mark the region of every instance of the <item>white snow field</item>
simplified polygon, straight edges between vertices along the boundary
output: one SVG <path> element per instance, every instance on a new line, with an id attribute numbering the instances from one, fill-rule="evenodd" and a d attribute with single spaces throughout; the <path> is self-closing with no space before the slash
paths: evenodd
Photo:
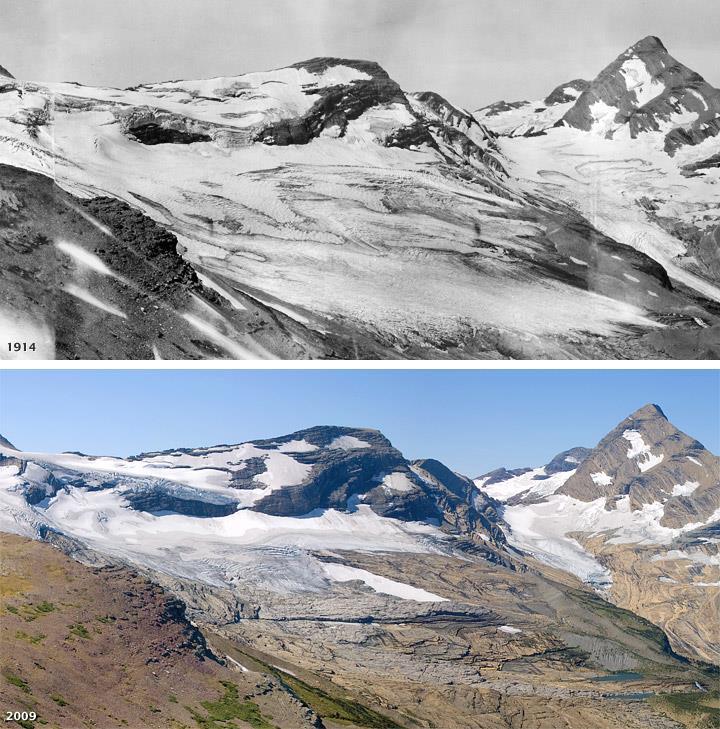
<path id="1" fill-rule="evenodd" d="M 40 528 L 55 530 L 100 553 L 169 574 L 230 588 L 241 576 L 266 588 L 284 591 L 321 590 L 328 588 L 328 575 L 322 563 L 310 553 L 314 550 L 341 550 L 420 552 L 436 551 L 447 536 L 433 525 L 378 516 L 369 506 L 358 503 L 350 511 L 318 510 L 299 517 L 274 516 L 242 508 L 272 490 L 299 482 L 310 468 L 293 460 L 289 453 L 307 452 L 316 446 L 301 440 L 281 444 L 276 451 L 248 445 L 204 449 L 197 452 L 150 455 L 137 460 L 90 456 L 21 452 L 0 445 L 1 455 L 26 462 L 25 470 L 14 464 L 0 466 L 0 530 L 36 538 Z M 225 495 L 242 502 L 237 511 L 221 517 L 196 517 L 168 511 L 152 512 L 131 509 L 126 499 L 128 477 L 160 479 L 167 491 L 179 497 L 208 500 Z M 71 471 L 81 478 L 82 485 L 66 488 L 33 504 L 27 503 L 22 483 L 46 483 L 49 472 L 42 464 Z M 243 459 L 264 457 L 268 470 L 255 477 L 262 488 L 237 490 L 226 485 L 228 474 L 220 469 L 241 465 Z M 367 584 L 381 592 L 405 599 L 440 600 L 444 598 L 379 577 L 365 575 Z M 284 555 L 281 570 L 275 563 L 278 553 Z"/>
<path id="2" fill-rule="evenodd" d="M 612 574 L 574 537 L 603 535 L 605 544 L 665 545 L 682 534 L 720 519 L 720 510 L 710 515 L 706 522 L 689 523 L 680 528 L 664 527 L 660 522 L 665 512 L 665 504 L 658 501 L 644 504 L 641 509 L 632 510 L 629 496 L 618 497 L 609 509 L 605 497 L 586 502 L 567 495 L 555 493 L 576 471 L 559 472 L 542 481 L 535 478 L 546 474 L 542 467 L 485 487 L 481 478 L 475 481 L 477 487 L 500 502 L 512 500 L 511 504 L 503 503 L 502 516 L 510 528 L 506 534 L 509 543 L 551 566 L 570 572 L 602 592 L 612 585 Z M 628 430 L 622 435 L 632 443 L 628 457 L 636 458 L 639 467 L 643 472 L 663 459 L 652 456 L 639 433 Z M 699 484 L 689 482 L 673 486 L 672 496 L 691 494 Z M 591 474 L 594 483 L 607 486 L 612 479 L 603 472 Z"/>
<path id="3" fill-rule="evenodd" d="M 264 125 L 307 112 L 319 95 L 313 92 L 339 82 L 352 84 L 368 74 L 339 64 L 318 75 L 296 68 L 207 80 L 170 82 L 123 90 L 85 87 L 74 83 L 18 84 L 18 92 L 0 95 L 0 162 L 42 173 L 76 196 L 114 196 L 136 207 L 177 234 L 184 255 L 206 282 L 236 306 L 238 293 L 247 294 L 321 333 L 342 326 L 379 340 L 398 355 L 412 346 L 442 350 L 455 343 L 459 355 L 490 327 L 494 337 L 489 356 L 578 357 L 584 336 L 614 337 L 633 326 L 651 330 L 665 326 L 650 315 L 656 291 L 629 299 L 567 283 L 562 277 L 539 275 L 520 262 L 539 255 L 542 227 L 522 214 L 527 205 L 524 189 L 474 162 L 477 172 L 493 185 L 446 173 L 447 160 L 429 145 L 385 146 L 378 140 L 413 123 L 417 103 L 376 105 L 349 123 L 342 139 L 327 130 L 307 143 L 281 146 L 254 141 L 254 133 Z M 127 118 L 163 117 L 181 119 L 188 131 L 211 130 L 214 139 L 187 144 L 143 144 L 126 133 Z M 512 171 L 540 179 L 549 153 L 563 155 L 569 132 L 554 129 L 548 137 L 503 141 L 508 154 L 517 158 Z M 608 207 L 607 219 L 618 220 L 620 239 L 669 263 L 681 248 L 669 235 L 656 241 L 640 218 L 625 223 Z M 185 319 L 232 356 L 258 356 L 257 352 L 237 351 L 197 313 L 189 313 Z M 42 112 L 52 117 L 33 134 L 14 120 Z M 681 279 L 711 296 L 715 290 L 678 269 Z M 587 212 L 603 229 L 610 227 L 595 210 Z M 478 125 L 467 132 L 484 143 Z M 587 181 L 569 187 L 586 192 Z M 700 186 L 687 180 L 690 195 Z M 585 160 L 596 160 L 585 146 Z M 568 151 L 572 163 L 584 161 Z"/>
<path id="4" fill-rule="evenodd" d="M 529 496 L 542 496 L 554 493 L 561 486 L 574 474 L 575 470 L 555 473 L 548 476 L 543 466 L 504 481 L 487 486 L 483 486 L 483 479 L 478 479 L 474 482 L 479 488 L 492 497 L 502 502 L 520 494 L 525 498 Z"/>
<path id="5" fill-rule="evenodd" d="M 670 277 L 714 301 L 720 300 L 720 285 L 696 272 L 687 256 L 687 245 L 651 220 L 638 202 L 645 197 L 657 206 L 657 215 L 678 219 L 704 229 L 717 224 L 717 211 L 720 207 L 720 168 L 708 169 L 703 176 L 688 177 L 681 175 L 681 166 L 720 153 L 720 137 L 711 138 L 698 145 L 681 147 L 672 158 L 663 149 L 664 132 L 642 132 L 633 140 L 626 130 L 619 130 L 612 139 L 566 127 L 548 129 L 544 136 L 503 138 L 500 144 L 511 162 L 510 169 L 531 189 L 554 197 L 572 205 L 603 233 L 650 256 L 666 269 Z M 638 286 L 638 303 L 657 292 L 643 290 Z"/>
<path id="6" fill-rule="evenodd" d="M 336 563 L 323 563 L 322 568 L 332 580 L 341 582 L 354 581 L 360 581 L 378 593 L 390 595 L 406 600 L 413 600 L 419 602 L 438 602 L 447 601 L 447 599 L 420 588 L 415 587 L 380 576 L 374 574 L 366 570 Z"/>

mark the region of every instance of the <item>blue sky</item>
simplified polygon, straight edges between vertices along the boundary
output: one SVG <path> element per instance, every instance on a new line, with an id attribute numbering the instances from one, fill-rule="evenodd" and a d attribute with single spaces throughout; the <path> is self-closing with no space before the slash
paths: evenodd
<path id="1" fill-rule="evenodd" d="M 501 99 L 543 99 L 555 86 L 578 77 L 590 79 L 630 45 L 649 34 L 660 36 L 672 54 L 716 85 L 720 84 L 717 35 L 720 24 L 720 2 L 705 0 L 431 0 L 150 0 L 0 0 L 0 63 L 19 78 L 38 81 L 71 80 L 96 85 L 126 86 L 158 80 L 213 77 L 274 68 L 321 55 L 376 60 L 408 91 L 434 90 L 471 109 Z"/>
<path id="2" fill-rule="evenodd" d="M 0 432 L 21 449 L 50 451 L 77 450 L 93 454 L 126 455 L 163 448 L 212 445 L 276 436 L 321 423 L 380 428 L 408 458 L 433 457 L 472 477 L 498 466 L 542 465 L 560 450 L 578 445 L 592 446 L 624 417 L 649 401 L 660 405 L 673 423 L 717 453 L 720 449 L 720 373 L 711 371 L 659 370 L 208 370 L 14 370 L 0 372 Z"/>

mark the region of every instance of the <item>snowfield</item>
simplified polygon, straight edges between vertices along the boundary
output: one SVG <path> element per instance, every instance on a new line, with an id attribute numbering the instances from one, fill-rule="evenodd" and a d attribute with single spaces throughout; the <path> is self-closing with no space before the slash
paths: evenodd
<path id="1" fill-rule="evenodd" d="M 337 563 L 323 563 L 322 567 L 331 580 L 340 582 L 355 581 L 360 581 L 376 592 L 397 597 L 404 600 L 413 600 L 419 602 L 440 602 L 447 601 L 447 599 L 420 588 L 415 587 L 380 576 L 374 574 L 365 570 Z"/>
<path id="2" fill-rule="evenodd" d="M 431 135 L 437 149 L 427 141 L 402 146 L 383 142 L 414 128 L 420 118 L 441 123 L 441 116 L 412 96 L 371 106 L 341 129 L 330 124 L 305 144 L 265 143 L 256 136 L 271 126 L 307 114 L 330 87 L 366 83 L 369 74 L 339 62 L 318 73 L 293 67 L 233 77 L 143 85 L 133 89 L 92 88 L 70 83 L 24 84 L 0 94 L 0 162 L 49 176 L 61 187 L 79 198 L 105 196 L 123 200 L 174 232 L 184 255 L 205 284 L 242 312 L 246 295 L 315 332 L 374 342 L 388 357 L 453 352 L 458 357 L 581 357 L 598 338 L 619 338 L 631 331 L 655 332 L 667 326 L 656 310 L 678 303 L 650 278 L 637 276 L 634 266 L 619 264 L 613 275 L 624 279 L 628 287 L 575 281 L 571 266 L 592 267 L 589 256 L 555 251 L 545 239 L 549 223 L 532 219 L 549 214 L 542 205 L 528 216 L 540 189 L 571 203 L 601 230 L 655 258 L 678 280 L 713 300 L 720 297 L 717 287 L 674 261 L 685 252 L 684 244 L 650 224 L 631 198 L 648 182 L 679 191 L 672 204 L 692 201 L 695 220 L 718 199 L 705 182 L 679 176 L 676 162 L 662 160 L 649 144 L 650 164 L 640 160 L 645 142 L 596 139 L 576 130 L 548 128 L 546 136 L 501 139 L 498 157 L 520 180 L 508 179 L 487 164 L 452 147 L 435 128 Z M 223 333 L 227 328 L 199 306 L 179 313 L 198 334 L 232 358 L 267 358 L 267 350 L 241 345 Z M 193 143 L 142 143 L 129 131 L 142 124 L 167 125 L 179 133 L 200 135 Z M 117 317 L 122 313 L 87 285 L 69 292 L 88 305 Z M 113 276 L 71 241 L 56 243 L 79 266 Z M 479 150 L 488 151 L 488 135 L 479 124 L 460 119 L 458 110 L 453 119 Z M 570 102 L 545 109 L 549 128 Z M 556 267 L 570 266 L 565 276 L 542 269 L 546 258 Z M 48 119 L 33 126 L 18 125 L 17 118 Z M 499 117 L 481 118 L 490 125 Z"/>
<path id="3" fill-rule="evenodd" d="M 25 463 L 0 465 L 0 530 L 36 538 L 47 529 L 60 533 L 97 552 L 171 575 L 231 588 L 241 578 L 267 589 L 283 591 L 325 591 L 332 582 L 359 579 L 377 591 L 404 599 L 442 601 L 441 597 L 407 585 L 361 571 L 356 574 L 333 567 L 328 571 L 312 551 L 423 552 L 440 550 L 448 536 L 432 524 L 381 517 L 357 498 L 347 511 L 320 508 L 298 517 L 271 515 L 246 508 L 268 493 L 303 481 L 312 466 L 296 461 L 291 454 L 314 453 L 319 447 L 301 438 L 258 446 L 251 443 L 145 455 L 127 459 L 69 454 L 27 453 L 0 445 L 0 455 Z M 171 510 L 136 509 L 128 502 L 132 495 L 158 487 L 172 497 L 206 505 L 239 505 L 224 516 L 191 515 Z M 69 479 L 70 484 L 43 498 L 26 498 L 27 486 L 45 488 L 55 473 Z M 256 468 L 260 459 L 267 470 L 253 476 L 259 488 L 232 488 L 229 479 L 251 467 Z M 348 435 L 341 447 L 368 448 L 370 444 Z M 404 484 L 405 474 L 395 473 L 386 477 L 396 488 Z M 339 447 L 335 439 L 327 449 Z"/>

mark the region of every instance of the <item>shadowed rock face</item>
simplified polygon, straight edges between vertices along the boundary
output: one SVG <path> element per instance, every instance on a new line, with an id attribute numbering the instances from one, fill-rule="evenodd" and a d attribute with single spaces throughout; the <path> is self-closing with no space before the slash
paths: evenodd
<path id="1" fill-rule="evenodd" d="M 2 66 L 0 64 L 0 76 L 3 76 L 9 78 L 14 78 L 14 76 Z"/>
<path id="2" fill-rule="evenodd" d="M 597 76 L 559 123 L 588 131 L 598 131 L 609 138 L 622 128 L 628 128 L 632 138 L 645 131 L 658 131 L 668 124 L 672 127 L 665 136 L 665 150 L 671 155 L 682 145 L 694 145 L 720 133 L 720 90 L 714 88 L 699 75 L 673 58 L 659 39 L 653 36 L 648 36 L 621 54 Z"/>
<path id="3" fill-rule="evenodd" d="M 434 145 L 454 162 L 475 162 L 480 168 L 492 170 L 501 176 L 508 175 L 502 163 L 502 155 L 497 145 L 495 134 L 479 123 L 471 114 L 454 106 L 443 97 L 435 92 L 426 91 L 407 95 L 415 112 L 420 118 L 419 126 L 431 135 Z"/>
<path id="4" fill-rule="evenodd" d="M 664 526 L 677 527 L 690 523 L 705 522 L 720 505 L 720 460 L 696 440 L 684 434 L 669 422 L 660 408 L 655 405 L 646 405 L 628 417 L 602 439 L 558 492 L 585 501 L 606 497 L 611 507 L 615 498 L 629 495 L 632 509 L 641 509 L 645 504 L 664 503 L 664 516 L 661 522 Z"/>
<path id="5" fill-rule="evenodd" d="M 212 518 L 228 516 L 237 510 L 237 505 L 231 502 L 222 504 L 196 499 L 183 499 L 158 489 L 144 492 L 131 492 L 124 495 L 125 499 L 133 509 L 150 513 L 167 512 L 202 518 Z"/>
<path id="6" fill-rule="evenodd" d="M 448 531 L 471 536 L 478 532 L 490 535 L 496 544 L 505 544 L 505 537 L 499 526 L 501 519 L 496 508 L 496 503 L 486 495 L 478 492 L 472 480 L 453 472 L 440 462 L 433 459 L 424 459 L 413 462 L 411 468 L 423 481 L 433 500 L 442 511 L 442 521 Z"/>
<path id="7" fill-rule="evenodd" d="M 562 452 L 557 455 L 544 467 L 545 473 L 549 475 L 555 473 L 571 471 L 577 469 L 579 465 L 588 457 L 593 450 L 583 447 L 576 447 Z"/>
<path id="8" fill-rule="evenodd" d="M 303 483 L 275 490 L 254 505 L 253 510 L 279 516 L 301 516 L 314 510 L 331 508 L 341 510 L 352 508 L 354 502 L 366 504 L 381 516 L 410 521 L 437 521 L 448 531 L 473 538 L 478 531 L 501 543 L 505 539 L 497 524 L 500 520 L 492 500 L 477 491 L 472 481 L 453 472 L 441 463 L 432 459 L 410 462 L 378 431 L 327 426 L 320 426 L 269 441 L 252 441 L 257 447 L 268 447 L 301 439 L 318 446 L 318 450 L 293 454 L 296 460 L 312 466 L 312 471 Z M 368 446 L 354 449 L 326 448 L 337 438 L 356 438 Z"/>
<path id="9" fill-rule="evenodd" d="M 310 88 L 304 91 L 309 94 L 321 93 L 320 97 L 306 113 L 297 118 L 281 120 L 264 128 L 257 133 L 256 140 L 266 144 L 279 145 L 306 144 L 326 129 L 337 127 L 339 137 L 344 135 L 348 122 L 358 118 L 370 108 L 381 105 L 398 104 L 409 110 L 407 99 L 397 83 L 391 79 L 385 70 L 375 62 L 320 57 L 292 65 L 291 68 L 305 69 L 311 73 L 320 74 L 331 67 L 342 66 L 354 68 L 368 75 L 371 79 L 355 79 L 349 84 L 335 85 L 320 89 Z M 424 141 L 431 142 L 429 135 L 425 134 Z"/>
<path id="10" fill-rule="evenodd" d="M 561 103 L 567 103 L 576 100 L 580 94 L 586 90 L 590 86 L 590 82 L 582 79 L 576 79 L 563 84 L 557 87 L 545 98 L 544 103 L 548 106 Z"/>
<path id="11" fill-rule="evenodd" d="M 213 140 L 209 135 L 200 133 L 193 133 L 178 129 L 167 128 L 155 123 L 145 123 L 129 129 L 130 134 L 139 141 L 147 145 L 164 144 L 189 144 L 197 142 L 208 142 Z"/>

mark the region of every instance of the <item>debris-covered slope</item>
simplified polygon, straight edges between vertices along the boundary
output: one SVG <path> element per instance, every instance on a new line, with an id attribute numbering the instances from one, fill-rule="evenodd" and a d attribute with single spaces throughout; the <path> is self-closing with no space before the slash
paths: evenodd
<path id="1" fill-rule="evenodd" d="M 185 604 L 143 575 L 123 566 L 84 566 L 48 545 L 5 534 L 0 536 L 2 567 L 0 601 L 0 701 L 4 711 L 34 712 L 38 720 L 15 724 L 28 728 L 44 726 L 72 729 L 92 725 L 107 727 L 141 727 L 214 726 L 214 721 L 233 722 L 231 726 L 273 727 L 291 729 L 322 727 L 317 715 L 270 674 L 240 670 L 222 653 L 215 654 L 199 628 L 185 616 Z"/>

